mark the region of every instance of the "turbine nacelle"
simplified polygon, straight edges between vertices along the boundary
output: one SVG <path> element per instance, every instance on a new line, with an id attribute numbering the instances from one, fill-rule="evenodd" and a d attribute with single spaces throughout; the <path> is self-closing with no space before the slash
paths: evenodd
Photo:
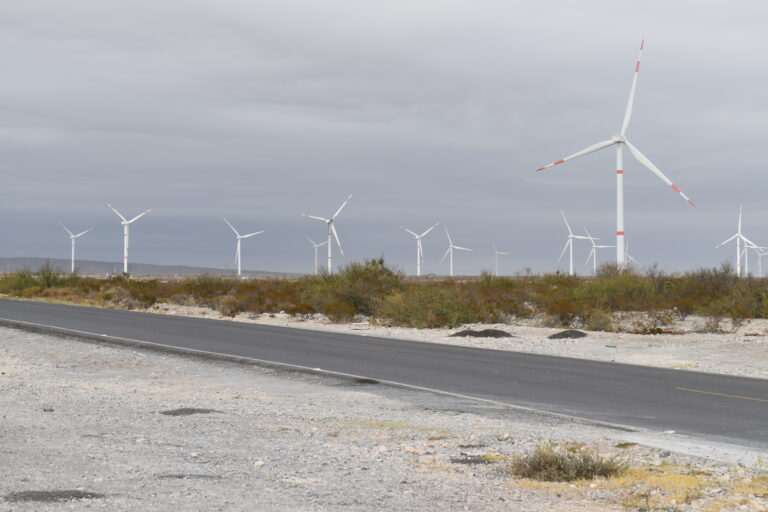
<path id="1" fill-rule="evenodd" d="M 626 141 L 626 137 L 620 134 L 614 134 L 611 136 L 611 140 L 616 143 L 623 143 Z"/>

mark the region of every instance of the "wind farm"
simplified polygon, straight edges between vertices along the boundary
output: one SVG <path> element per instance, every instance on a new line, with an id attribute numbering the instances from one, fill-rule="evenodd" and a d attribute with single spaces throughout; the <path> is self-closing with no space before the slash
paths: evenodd
<path id="1" fill-rule="evenodd" d="M 759 57 L 768 40 L 764 25 L 768 7 L 753 0 L 730 4 L 567 2 L 232 2 L 7 2 L 0 6 L 3 21 L 0 162 L 6 193 L 0 206 L 0 452 L 0 503 L 15 509 L 192 510 L 519 510 L 768 511 L 768 364 L 768 282 L 763 267 L 768 248 L 762 155 L 768 125 L 764 96 L 768 68 Z"/>

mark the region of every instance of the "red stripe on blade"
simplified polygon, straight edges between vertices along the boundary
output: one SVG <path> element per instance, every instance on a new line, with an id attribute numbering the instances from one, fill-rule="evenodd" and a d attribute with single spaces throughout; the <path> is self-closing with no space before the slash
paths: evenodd
<path id="1" fill-rule="evenodd" d="M 562 163 L 565 161 L 562 159 L 557 161 L 552 165 L 557 165 Z"/>
<path id="2" fill-rule="evenodd" d="M 676 192 L 681 193 L 681 191 L 676 185 L 672 184 L 671 185 L 671 186 Z"/>
<path id="3" fill-rule="evenodd" d="M 636 70 L 634 71 L 639 72 L 640 65 L 640 61 L 638 60 L 636 64 Z"/>
<path id="4" fill-rule="evenodd" d="M 695 203 L 689 199 L 688 202 L 694 207 L 696 207 Z"/>
<path id="5" fill-rule="evenodd" d="M 541 167 L 536 170 L 537 172 L 541 171 L 545 169 L 545 167 Z"/>
<path id="6" fill-rule="evenodd" d="M 640 49 L 643 50 L 644 48 L 644 40 L 642 40 L 641 43 Z"/>

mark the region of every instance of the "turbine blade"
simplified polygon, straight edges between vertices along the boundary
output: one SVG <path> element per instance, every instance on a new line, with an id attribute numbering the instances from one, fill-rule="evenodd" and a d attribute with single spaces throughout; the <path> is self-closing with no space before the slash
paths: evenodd
<path id="1" fill-rule="evenodd" d="M 241 238 L 246 238 L 254 236 L 260 234 L 264 232 L 264 230 L 256 232 L 241 236 Z"/>
<path id="2" fill-rule="evenodd" d="M 595 257 L 596 249 L 597 248 L 593 247 L 589 254 L 587 259 L 585 263 L 585 267 L 588 264 L 591 258 Z"/>
<path id="3" fill-rule="evenodd" d="M 719 244 L 715 246 L 715 248 L 719 248 L 733 240 L 737 238 L 741 234 L 737 233 L 732 236 Z"/>
<path id="4" fill-rule="evenodd" d="M 79 237 L 93 230 L 93 228 L 88 228 L 88 229 L 76 235 L 74 235 L 75 238 Z"/>
<path id="5" fill-rule="evenodd" d="M 439 223 L 440 222 L 437 222 L 434 224 L 424 232 L 420 235 L 420 237 L 424 237 L 425 236 L 435 228 Z"/>
<path id="6" fill-rule="evenodd" d="M 453 246 L 454 249 L 462 250 L 467 251 L 473 251 L 473 249 L 471 249 L 459 246 Z"/>
<path id="7" fill-rule="evenodd" d="M 342 204 L 336 212 L 331 218 L 331 219 L 335 219 L 341 212 L 351 199 L 352 195 L 350 194 L 346 200 Z"/>
<path id="8" fill-rule="evenodd" d="M 241 237 L 239 233 L 229 221 L 225 218 L 223 218 L 224 222 L 229 226 L 236 235 L 237 237 Z"/>
<path id="9" fill-rule="evenodd" d="M 451 249 L 450 245 L 449 247 L 444 254 L 440 261 L 440 263 L 442 263 L 448 255 L 451 250 Z"/>
<path id="10" fill-rule="evenodd" d="M 674 184 L 644 155 L 634 146 L 629 141 L 625 140 L 625 143 L 632 154 L 638 161 L 654 173 L 665 183 L 670 186 L 684 198 L 688 202 L 695 207 L 696 205 Z"/>
<path id="11" fill-rule="evenodd" d="M 310 237 L 305 235 L 305 237 L 313 246 L 317 246 L 317 245 Z"/>
<path id="12" fill-rule="evenodd" d="M 449 241 L 449 245 L 453 245 L 452 242 L 451 238 L 446 225 L 444 225 L 445 231 Z"/>
<path id="13" fill-rule="evenodd" d="M 340 251 L 341 255 L 344 255 L 343 251 L 337 232 L 332 222 L 331 225 L 331 229 L 336 241 Z"/>
<path id="14" fill-rule="evenodd" d="M 546 165 L 537 169 L 537 173 L 555 165 L 558 165 L 570 160 L 580 157 L 605 148 L 617 143 L 617 141 L 611 140 L 607 140 L 593 145 L 555 162 Z"/>
<path id="15" fill-rule="evenodd" d="M 132 223 L 152 211 L 153 210 L 149 209 L 141 213 L 127 222 L 128 224 Z"/>
<path id="16" fill-rule="evenodd" d="M 569 224 L 562 210 L 560 210 L 561 215 L 566 225 L 569 232 L 569 235 L 573 235 L 573 233 Z"/>
<path id="17" fill-rule="evenodd" d="M 59 225 L 72 237 L 76 236 L 65 226 L 60 222 L 59 221 Z"/>
<path id="18" fill-rule="evenodd" d="M 111 209 L 125 222 L 127 222 L 127 219 L 120 214 L 111 204 L 107 203 L 107 206 Z"/>
<path id="19" fill-rule="evenodd" d="M 565 253 L 568 248 L 570 243 L 571 243 L 571 239 L 569 238 L 566 243 L 558 259 L 558 261 L 561 261 Z"/>
<path id="20" fill-rule="evenodd" d="M 586 227 L 585 226 L 585 231 L 587 234 L 587 236 L 591 242 L 593 246 L 593 249 L 595 246 L 595 241 L 596 239 L 592 237 L 591 236 Z M 597 240 L 599 240 L 598 238 Z"/>
<path id="21" fill-rule="evenodd" d="M 628 101 L 620 134 L 625 137 L 628 124 L 629 124 L 632 112 L 637 80 L 640 68 L 640 63 L 644 46 L 644 40 L 641 42 L 639 54 L 636 63 Z"/>
<path id="22" fill-rule="evenodd" d="M 301 215 L 306 217 L 318 220 L 320 220 L 324 222 L 328 222 L 330 219 L 328 219 L 321 217 L 310 215 L 303 213 Z"/>
<path id="23" fill-rule="evenodd" d="M 419 235 L 411 230 L 407 228 L 403 227 L 405 226 L 400 226 L 401 228 L 402 229 L 414 236 L 414 237 L 419 238 Z"/>

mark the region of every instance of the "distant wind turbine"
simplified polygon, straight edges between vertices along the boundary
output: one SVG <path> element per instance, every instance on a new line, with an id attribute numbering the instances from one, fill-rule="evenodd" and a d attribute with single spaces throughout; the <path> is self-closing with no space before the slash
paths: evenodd
<path id="1" fill-rule="evenodd" d="M 318 248 L 329 243 L 326 241 L 319 244 L 313 241 L 310 237 L 306 236 L 307 240 L 313 245 L 314 249 L 314 274 L 317 275 L 319 270 L 318 269 Z"/>
<path id="2" fill-rule="evenodd" d="M 745 276 L 748 274 L 747 261 L 747 247 L 757 247 L 757 245 L 742 234 L 742 206 L 739 207 L 738 224 L 737 231 L 734 235 L 714 247 L 719 248 L 735 239 L 736 241 L 736 271 L 737 277 Z M 741 262 L 744 258 L 745 264 L 743 270 L 742 268 Z M 742 249 L 741 244 L 743 241 L 745 245 L 744 249 Z"/>
<path id="3" fill-rule="evenodd" d="M 454 245 L 452 241 L 449 233 L 446 226 L 444 224 L 445 231 L 449 242 L 449 246 L 443 257 L 441 258 L 440 262 L 443 262 L 447 256 L 450 256 L 449 261 L 449 275 L 453 276 L 453 249 L 467 251 L 472 251 L 472 249 Z"/>
<path id="4" fill-rule="evenodd" d="M 235 260 L 237 268 L 237 275 L 240 276 L 242 275 L 241 266 L 241 240 L 260 234 L 264 232 L 263 230 L 245 235 L 240 235 L 239 233 L 227 219 L 223 218 L 225 222 L 232 230 L 235 233 L 237 242 L 236 243 L 236 251 Z"/>
<path id="5" fill-rule="evenodd" d="M 80 237 L 93 230 L 93 228 L 90 228 L 77 234 L 75 234 L 71 231 L 64 225 L 60 222 L 60 226 L 68 233 L 71 241 L 71 273 L 75 273 L 75 263 L 76 243 L 76 239 Z"/>
<path id="6" fill-rule="evenodd" d="M 592 249 L 586 261 L 585 265 L 589 263 L 590 257 L 593 262 L 593 275 L 597 276 L 596 275 L 597 264 L 596 262 L 598 249 L 607 248 L 613 248 L 616 246 L 604 245 L 599 245 L 595 244 L 595 240 L 600 240 L 597 238 L 592 237 L 585 227 L 585 231 L 588 237 L 592 244 Z"/>
<path id="7" fill-rule="evenodd" d="M 563 219 L 565 223 L 569 233 L 568 238 L 564 247 L 558 259 L 559 262 L 567 250 L 569 250 L 569 275 L 574 275 L 573 252 L 573 240 L 576 239 L 592 240 L 592 238 L 590 237 L 578 235 L 574 235 L 568 222 L 562 210 L 560 212 Z"/>
<path id="8" fill-rule="evenodd" d="M 430 232 L 440 223 L 437 222 L 434 224 L 425 231 L 419 235 L 415 232 L 403 226 L 400 228 L 414 236 L 416 240 L 417 250 L 417 271 L 416 275 L 419 276 L 421 275 L 421 267 L 424 261 L 423 252 L 422 238 L 426 236 Z"/>
<path id="9" fill-rule="evenodd" d="M 123 273 L 128 275 L 128 260 L 129 238 L 129 226 L 134 222 L 145 215 L 151 212 L 151 209 L 146 210 L 130 220 L 128 220 L 114 208 L 111 204 L 107 203 L 107 206 L 115 212 L 120 218 L 122 222 L 121 222 L 124 228 L 124 244 L 123 267 Z"/>
<path id="10" fill-rule="evenodd" d="M 638 149 L 627 140 L 626 134 L 632 112 L 637 80 L 639 72 L 644 42 L 641 42 L 639 55 L 636 62 L 630 93 L 620 133 L 611 136 L 609 140 L 600 142 L 571 155 L 537 169 L 537 172 L 565 162 L 615 145 L 616 149 L 617 202 L 617 240 L 616 244 L 617 252 L 617 264 L 622 269 L 625 264 L 625 243 L 623 187 L 623 148 L 626 147 L 633 156 L 643 165 L 695 207 L 694 203 Z"/>
<path id="11" fill-rule="evenodd" d="M 349 195 L 347 199 L 343 202 L 334 215 L 329 218 L 325 218 L 311 215 L 304 213 L 300 215 L 310 218 L 322 221 L 327 224 L 327 245 L 328 243 L 327 252 L 327 267 L 329 275 L 333 271 L 332 264 L 332 237 L 335 238 L 338 247 L 341 255 L 344 255 L 342 247 L 334 225 L 334 221 L 351 199 L 352 195 Z"/>
<path id="12" fill-rule="evenodd" d="M 496 248 L 495 243 L 492 243 L 492 244 L 494 251 L 495 274 L 498 278 L 499 274 L 499 256 L 507 255 L 511 255 L 513 253 L 499 251 L 497 247 Z"/>

